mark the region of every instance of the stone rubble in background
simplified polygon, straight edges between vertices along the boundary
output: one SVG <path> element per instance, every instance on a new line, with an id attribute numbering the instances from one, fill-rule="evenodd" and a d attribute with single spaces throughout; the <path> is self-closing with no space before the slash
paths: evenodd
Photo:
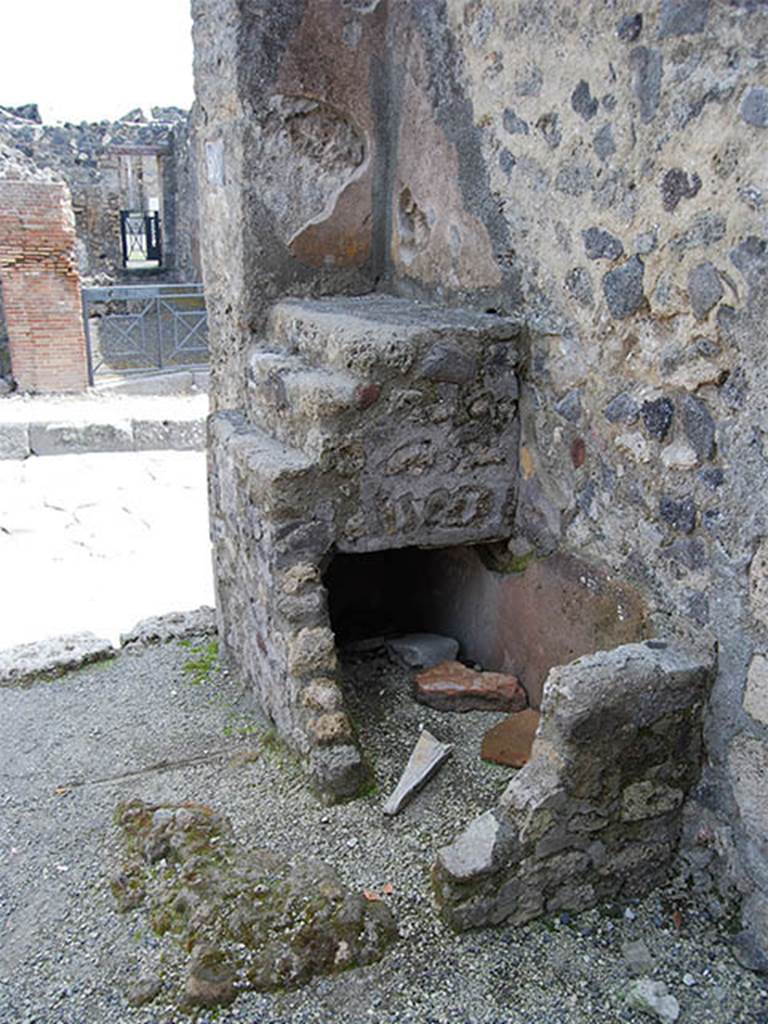
<path id="1" fill-rule="evenodd" d="M 131 629 L 121 635 L 120 640 L 121 646 L 136 644 L 146 645 L 199 637 L 209 637 L 215 635 L 217 630 L 215 609 L 206 606 L 184 612 L 173 612 L 162 615 L 149 617 L 140 621 Z"/>

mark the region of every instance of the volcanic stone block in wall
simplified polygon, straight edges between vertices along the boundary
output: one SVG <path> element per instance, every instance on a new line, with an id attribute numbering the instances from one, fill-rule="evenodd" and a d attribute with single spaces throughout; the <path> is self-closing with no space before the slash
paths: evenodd
<path id="1" fill-rule="evenodd" d="M 476 819 L 453 844 L 440 850 L 432 873 L 444 919 L 460 929 L 503 922 L 520 923 L 544 913 L 584 909 L 605 898 L 626 898 L 642 894 L 663 878 L 676 851 L 681 829 L 681 805 L 699 775 L 701 751 L 701 717 L 715 665 L 708 653 L 692 653 L 674 642 L 649 641 L 599 652 L 549 672 L 540 722 L 530 761 L 509 785 L 497 807 Z"/>

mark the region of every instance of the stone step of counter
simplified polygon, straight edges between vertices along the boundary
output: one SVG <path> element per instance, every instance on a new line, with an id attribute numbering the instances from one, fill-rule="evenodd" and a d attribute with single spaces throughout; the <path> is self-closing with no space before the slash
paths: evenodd
<path id="1" fill-rule="evenodd" d="M 318 457 L 328 439 L 341 434 L 349 435 L 362 425 L 361 419 L 379 396 L 379 386 L 368 384 L 347 373 L 308 366 L 299 357 L 255 348 L 249 357 L 248 378 L 248 420 L 280 440 Z"/>
<path id="2" fill-rule="evenodd" d="M 314 366 L 325 366 L 352 373 L 381 385 L 387 380 L 412 376 L 448 383 L 466 384 L 475 378 L 482 353 L 484 363 L 488 358 L 488 345 L 502 345 L 505 349 L 520 336 L 520 326 L 510 318 L 427 304 L 383 294 L 374 293 L 369 295 L 311 300 L 289 298 L 277 303 L 271 311 L 268 329 L 269 342 L 289 354 L 297 355 Z M 513 353 L 506 353 L 506 365 L 514 365 Z"/>
<path id="3" fill-rule="evenodd" d="M 307 493 L 314 493 L 318 465 L 304 453 L 274 438 L 260 429 L 249 424 L 241 413 L 226 411 L 211 416 L 209 423 L 211 444 L 218 452 L 218 459 L 224 459 L 249 480 L 251 501 L 258 504 L 260 511 L 276 521 L 290 520 L 304 507 Z"/>

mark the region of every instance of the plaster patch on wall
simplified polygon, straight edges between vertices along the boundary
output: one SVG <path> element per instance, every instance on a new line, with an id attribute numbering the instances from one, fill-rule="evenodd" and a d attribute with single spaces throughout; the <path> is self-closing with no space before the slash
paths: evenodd
<path id="1" fill-rule="evenodd" d="M 274 95 L 270 101 L 267 115 L 255 139 L 259 174 L 254 186 L 258 198 L 273 215 L 275 231 L 284 243 L 296 247 L 297 255 L 315 248 L 299 241 L 303 232 L 332 218 L 350 186 L 361 179 L 369 169 L 369 147 L 365 133 L 348 113 L 320 100 L 296 95 Z M 351 217 L 347 232 L 334 231 L 338 235 L 349 236 L 349 232 L 370 220 L 370 187 L 358 196 L 357 217 Z M 336 245 L 341 249 L 345 239 L 341 237 Z"/>

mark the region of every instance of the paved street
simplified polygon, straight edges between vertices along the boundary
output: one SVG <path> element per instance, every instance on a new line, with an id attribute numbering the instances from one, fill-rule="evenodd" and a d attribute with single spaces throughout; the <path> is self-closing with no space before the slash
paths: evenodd
<path id="1" fill-rule="evenodd" d="M 152 451 L 51 456 L 0 462 L 0 564 L 4 580 L 0 589 L 0 648 L 64 633 L 87 630 L 114 640 L 142 617 L 214 603 L 207 525 L 204 452 Z"/>

